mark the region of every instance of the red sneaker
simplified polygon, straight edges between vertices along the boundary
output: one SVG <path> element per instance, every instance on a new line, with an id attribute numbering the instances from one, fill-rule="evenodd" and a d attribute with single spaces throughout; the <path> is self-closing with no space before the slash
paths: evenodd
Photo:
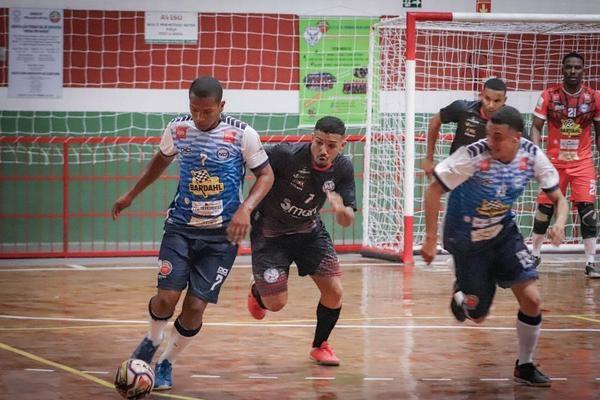
<path id="1" fill-rule="evenodd" d="M 250 288 L 247 298 L 247 307 L 249 312 L 255 319 L 260 320 L 264 318 L 266 314 L 266 310 L 261 307 L 253 293 L 252 289 L 256 283 L 252 282 Z"/>
<path id="2" fill-rule="evenodd" d="M 329 346 L 327 342 L 323 342 L 319 348 L 313 348 L 310 353 L 310 358 L 314 361 L 321 365 L 332 366 L 339 366 L 340 361 L 335 355 L 333 349 Z"/>

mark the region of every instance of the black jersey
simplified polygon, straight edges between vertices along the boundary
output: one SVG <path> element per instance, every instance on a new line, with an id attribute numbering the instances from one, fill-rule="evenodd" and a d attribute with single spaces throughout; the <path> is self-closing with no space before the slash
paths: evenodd
<path id="1" fill-rule="evenodd" d="M 309 232 L 315 228 L 320 218 L 319 213 L 326 199 L 326 191 L 336 191 L 342 198 L 345 206 L 349 206 L 356 210 L 354 173 L 352 162 L 348 157 L 342 154 L 338 155 L 328 169 L 323 171 L 312 169 L 311 164 L 310 143 L 300 143 L 296 144 L 282 143 L 266 149 L 275 177 L 273 187 L 258 207 L 254 220 L 261 223 L 265 236 L 277 236 L 296 233 Z"/>
<path id="2" fill-rule="evenodd" d="M 454 153 L 459 147 L 470 144 L 486 137 L 486 125 L 488 120 L 481 115 L 482 101 L 477 101 L 457 100 L 440 110 L 441 123 L 456 122 L 457 126 L 454 138 L 451 145 L 450 154 Z"/>

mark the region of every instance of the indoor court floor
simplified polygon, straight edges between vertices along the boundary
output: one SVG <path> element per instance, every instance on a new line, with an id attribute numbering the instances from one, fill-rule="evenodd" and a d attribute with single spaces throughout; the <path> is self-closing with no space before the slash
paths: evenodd
<path id="1" fill-rule="evenodd" d="M 552 388 L 534 388 L 516 385 L 511 378 L 517 350 L 515 324 L 517 305 L 511 291 L 499 289 L 489 318 L 482 324 L 456 322 L 448 309 L 453 274 L 442 256 L 428 267 L 419 260 L 413 269 L 389 262 L 364 258 L 358 255 L 342 255 L 344 302 L 341 317 L 329 341 L 342 363 L 339 367 L 317 367 L 308 357 L 314 331 L 318 292 L 311 279 L 298 277 L 294 267 L 290 274 L 288 305 L 279 313 L 269 313 L 263 321 L 254 321 L 245 308 L 250 275 L 249 257 L 239 257 L 221 292 L 220 303 L 207 309 L 203 328 L 174 366 L 174 389 L 153 394 L 147 398 L 158 399 L 383 399 L 600 399 L 600 281 L 584 278 L 582 254 L 543 255 L 539 281 L 544 303 L 543 328 L 536 359 L 542 371 L 553 379 Z M 46 400 L 57 399 L 120 399 L 112 385 L 115 367 L 131 353 L 146 332 L 147 302 L 155 291 L 156 259 L 150 258 L 91 259 L 0 260 L 0 399 Z"/>

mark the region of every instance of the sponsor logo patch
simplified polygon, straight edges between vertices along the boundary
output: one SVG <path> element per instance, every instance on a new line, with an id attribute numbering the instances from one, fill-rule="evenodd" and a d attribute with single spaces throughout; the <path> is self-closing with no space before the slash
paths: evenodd
<path id="1" fill-rule="evenodd" d="M 472 310 L 476 308 L 479 303 L 479 301 L 478 297 L 474 295 L 466 294 L 463 301 L 463 306 L 467 309 Z"/>
<path id="2" fill-rule="evenodd" d="M 220 160 L 227 160 L 230 156 L 230 155 L 229 151 L 225 148 L 219 148 L 217 151 L 217 158 Z"/>
<path id="3" fill-rule="evenodd" d="M 324 192 L 330 192 L 335 190 L 335 183 L 331 180 L 327 180 L 329 181 L 325 181 L 322 188 Z"/>
<path id="4" fill-rule="evenodd" d="M 172 271 L 172 264 L 167 260 L 159 260 L 159 275 L 163 276 L 164 277 L 168 276 Z"/>
<path id="5" fill-rule="evenodd" d="M 278 269 L 273 267 L 266 269 L 263 274 L 263 276 L 264 280 L 268 283 L 276 283 L 279 278 L 280 274 Z"/>
<path id="6" fill-rule="evenodd" d="M 188 127 L 184 126 L 177 126 L 176 129 L 176 137 L 179 139 L 184 139 L 187 137 L 187 133 Z"/>

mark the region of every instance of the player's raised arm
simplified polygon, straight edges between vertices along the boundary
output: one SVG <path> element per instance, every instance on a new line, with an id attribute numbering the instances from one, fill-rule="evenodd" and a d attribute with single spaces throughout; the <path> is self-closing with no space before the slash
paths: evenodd
<path id="1" fill-rule="evenodd" d="M 337 193 L 333 191 L 327 191 L 327 198 L 331 206 L 338 224 L 344 227 L 348 227 L 353 223 L 355 215 L 353 208 L 349 206 L 345 206 L 342 197 Z"/>

